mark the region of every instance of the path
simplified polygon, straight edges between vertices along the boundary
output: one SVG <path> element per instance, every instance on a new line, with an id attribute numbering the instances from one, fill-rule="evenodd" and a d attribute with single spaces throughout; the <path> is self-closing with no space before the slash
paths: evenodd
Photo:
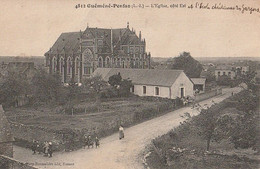
<path id="1" fill-rule="evenodd" d="M 27 162 L 33 164 L 38 168 L 57 168 L 64 169 L 68 168 L 83 169 L 139 169 L 143 168 L 141 154 L 147 144 L 148 145 L 152 139 L 156 137 L 166 133 L 173 128 L 179 125 L 184 119 L 180 116 L 187 112 L 188 112 L 194 115 L 199 112 L 190 108 L 192 107 L 185 107 L 150 120 L 131 127 L 125 129 L 125 139 L 121 140 L 118 139 L 118 135 L 117 133 L 102 139 L 101 142 L 101 147 L 97 149 L 82 149 L 72 152 L 64 152 L 54 153 L 54 157 L 52 158 L 43 157 L 42 155 L 32 155 L 32 152 L 30 150 L 14 146 L 14 158 L 23 162 Z M 219 96 L 200 102 L 201 105 L 211 105 L 213 100 L 217 103 L 221 101 L 230 96 L 232 92 L 237 93 L 240 89 L 238 88 L 229 89 L 223 90 L 223 95 Z"/>

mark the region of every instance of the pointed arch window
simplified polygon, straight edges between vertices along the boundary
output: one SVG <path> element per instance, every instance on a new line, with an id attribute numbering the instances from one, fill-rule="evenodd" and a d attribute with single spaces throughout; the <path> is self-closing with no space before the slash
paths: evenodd
<path id="1" fill-rule="evenodd" d="M 110 67 L 110 57 L 108 55 L 106 58 L 106 67 Z"/>
<path id="2" fill-rule="evenodd" d="M 55 74 L 57 67 L 57 61 L 56 57 L 53 57 L 53 58 L 52 62 L 53 60 L 52 67 L 53 65 L 52 69 L 53 67 L 53 71 Z"/>
<path id="3" fill-rule="evenodd" d="M 60 59 L 60 66 L 59 64 L 60 68 L 59 66 L 60 72 L 62 74 L 64 70 L 64 60 L 62 56 Z"/>
<path id="4" fill-rule="evenodd" d="M 79 73 L 80 65 L 80 60 L 78 56 L 75 61 L 75 71 L 77 75 Z"/>
<path id="5" fill-rule="evenodd" d="M 67 73 L 68 75 L 72 74 L 72 61 L 70 57 L 69 57 L 67 61 Z"/>
<path id="6" fill-rule="evenodd" d="M 139 60 L 140 59 L 136 58 L 136 63 L 135 61 L 136 66 L 134 67 L 139 68 Z"/>
<path id="7" fill-rule="evenodd" d="M 98 62 L 98 67 L 102 68 L 103 66 L 103 58 L 101 57 L 99 57 Z"/>
<path id="8" fill-rule="evenodd" d="M 83 53 L 82 67 L 83 71 L 82 69 L 84 75 L 88 75 L 92 73 L 93 68 L 93 64 L 94 58 L 92 51 L 90 49 L 86 49 Z"/>

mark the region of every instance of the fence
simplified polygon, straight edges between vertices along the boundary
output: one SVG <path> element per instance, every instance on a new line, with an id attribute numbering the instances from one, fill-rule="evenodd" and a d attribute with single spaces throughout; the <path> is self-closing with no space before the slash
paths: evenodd
<path id="1" fill-rule="evenodd" d="M 195 100 L 196 102 L 208 99 L 215 96 L 222 94 L 222 88 L 217 88 L 219 89 L 215 89 L 210 91 L 204 92 L 206 93 L 195 94 Z"/>

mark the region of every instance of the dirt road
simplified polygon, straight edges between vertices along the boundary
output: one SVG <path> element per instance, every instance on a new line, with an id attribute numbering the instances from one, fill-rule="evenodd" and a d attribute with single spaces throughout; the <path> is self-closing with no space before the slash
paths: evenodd
<path id="1" fill-rule="evenodd" d="M 166 133 L 173 128 L 179 125 L 185 119 L 181 117 L 186 111 L 194 115 L 198 114 L 198 110 L 191 109 L 191 107 L 185 107 L 153 119 L 131 127 L 125 129 L 125 137 L 122 141 L 118 139 L 118 133 L 112 135 L 102 139 L 101 142 L 101 147 L 97 149 L 81 149 L 77 151 L 71 152 L 63 152 L 55 153 L 53 158 L 48 158 L 41 155 L 32 155 L 32 152 L 30 150 L 14 146 L 14 158 L 23 162 L 27 162 L 33 165 L 38 168 L 57 168 L 64 169 L 68 168 L 83 169 L 139 169 L 144 168 L 142 162 L 142 158 L 141 154 L 147 144 L 148 145 L 152 139 L 156 137 Z M 230 96 L 232 92 L 236 93 L 241 89 L 237 88 L 234 88 L 232 89 L 227 89 L 223 90 L 223 95 L 212 98 L 201 102 L 200 105 L 210 106 L 213 99 L 216 104 L 221 101 Z"/>

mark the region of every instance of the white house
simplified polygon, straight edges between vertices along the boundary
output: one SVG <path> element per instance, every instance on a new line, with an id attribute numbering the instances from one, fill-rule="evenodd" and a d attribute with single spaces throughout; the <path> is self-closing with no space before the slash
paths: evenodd
<path id="1" fill-rule="evenodd" d="M 134 69 L 114 68 L 97 68 L 93 74 L 94 75 L 100 75 L 106 81 L 108 81 L 110 76 L 120 73 L 122 79 L 131 79 L 134 86 L 131 90 L 134 94 L 141 96 L 152 96 L 168 98 L 175 99 L 173 98 L 180 97 L 193 96 L 193 83 L 186 75 L 182 70 L 169 70 L 147 69 Z"/>
<path id="2" fill-rule="evenodd" d="M 236 73 L 234 69 L 230 66 L 222 65 L 224 66 L 220 65 L 222 66 L 218 66 L 215 70 L 215 74 L 216 80 L 218 80 L 220 76 L 227 76 L 231 79 L 233 80 L 236 76 Z"/>

